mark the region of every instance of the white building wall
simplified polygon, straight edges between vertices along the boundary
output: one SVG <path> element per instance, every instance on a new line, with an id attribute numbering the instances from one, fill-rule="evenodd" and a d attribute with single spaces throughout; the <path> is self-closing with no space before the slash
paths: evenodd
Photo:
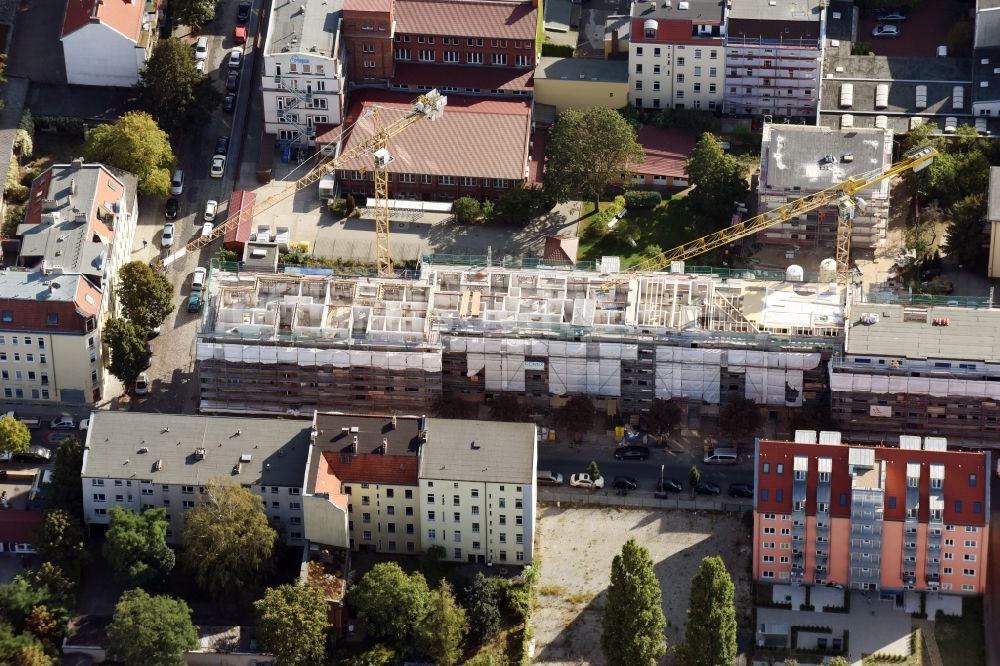
<path id="1" fill-rule="evenodd" d="M 822 55 L 819 46 L 798 48 L 777 46 L 773 44 L 754 45 L 750 44 L 726 45 L 724 112 L 745 115 L 772 114 L 782 116 L 814 116 L 818 108 Z"/>
<path id="2" fill-rule="evenodd" d="M 344 84 L 343 57 L 333 58 L 320 56 L 315 53 L 296 53 L 286 52 L 264 55 L 261 90 L 265 123 L 265 132 L 283 138 L 290 138 L 289 132 L 296 133 L 293 123 L 279 121 L 279 110 L 286 118 L 290 114 L 294 114 L 302 126 L 310 122 L 337 125 L 343 123 L 343 90 Z M 306 101 L 299 100 L 294 91 L 312 94 L 311 108 Z"/>
<path id="3" fill-rule="evenodd" d="M 114 237 L 109 253 L 105 276 L 104 298 L 102 302 L 101 319 L 106 311 L 115 315 L 120 314 L 120 307 L 115 296 L 116 289 L 118 282 L 118 272 L 121 267 L 132 260 L 132 253 L 138 214 L 137 196 L 133 192 L 133 201 L 126 201 L 124 193 L 117 203 L 119 212 L 113 225 Z"/>
<path id="4" fill-rule="evenodd" d="M 690 109 L 713 110 L 722 102 L 725 72 L 725 50 L 721 42 L 710 46 L 675 45 L 669 44 L 631 43 L 629 49 L 629 101 L 638 108 L 647 109 L 685 108 Z"/>
<path id="5" fill-rule="evenodd" d="M 144 54 L 144 50 L 136 48 L 136 43 L 109 27 L 99 23 L 93 23 L 85 26 L 71 33 L 62 39 L 68 84 L 123 87 L 132 87 L 137 83 L 143 62 L 139 54 Z"/>

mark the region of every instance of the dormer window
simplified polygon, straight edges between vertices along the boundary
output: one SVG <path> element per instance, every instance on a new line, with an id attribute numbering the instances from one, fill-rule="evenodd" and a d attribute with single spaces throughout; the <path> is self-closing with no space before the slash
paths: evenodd
<path id="1" fill-rule="evenodd" d="M 644 34 L 645 38 L 650 39 L 655 39 L 658 25 L 657 20 L 650 19 L 644 22 Z"/>

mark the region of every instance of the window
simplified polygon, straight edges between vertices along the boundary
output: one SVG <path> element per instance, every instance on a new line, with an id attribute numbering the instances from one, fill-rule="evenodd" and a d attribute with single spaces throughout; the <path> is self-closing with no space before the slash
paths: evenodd
<path id="1" fill-rule="evenodd" d="M 456 51 L 445 51 L 443 54 L 443 58 L 444 62 L 451 63 L 459 63 L 459 53 Z"/>
<path id="2" fill-rule="evenodd" d="M 697 76 L 701 76 L 701 67 L 699 66 L 695 66 L 694 69 L 694 75 Z"/>
<path id="3" fill-rule="evenodd" d="M 783 489 L 776 489 L 775 500 L 777 502 L 782 502 L 783 500 Z"/>
<path id="4" fill-rule="evenodd" d="M 975 540 L 965 540 L 964 545 L 967 548 L 973 548 L 977 547 L 977 541 Z"/>
<path id="5" fill-rule="evenodd" d="M 483 64 L 483 54 L 480 52 L 467 52 L 466 59 L 468 64 Z"/>
<path id="6" fill-rule="evenodd" d="M 478 506 L 472 506 L 472 515 L 480 515 L 480 507 Z"/>
<path id="7" fill-rule="evenodd" d="M 695 49 L 694 51 L 694 55 L 695 59 L 701 59 L 702 57 L 702 50 L 700 49 Z"/>
<path id="8" fill-rule="evenodd" d="M 954 503 L 954 509 L 955 513 L 961 513 L 962 511 L 962 501 L 960 500 L 955 500 Z"/>
<path id="9" fill-rule="evenodd" d="M 776 528 L 772 527 L 764 527 L 763 530 L 763 534 L 768 535 L 774 535 L 776 532 Z"/>
<path id="10" fill-rule="evenodd" d="M 400 48 L 395 50 L 395 58 L 398 60 L 410 60 L 410 50 L 407 48 Z"/>
<path id="11" fill-rule="evenodd" d="M 474 187 L 476 184 L 476 179 L 473 177 L 462 177 L 461 181 L 461 185 L 465 187 Z M 477 497 L 479 492 L 474 490 L 473 493 L 473 497 Z"/>
<path id="12" fill-rule="evenodd" d="M 506 533 L 500 533 L 499 538 L 499 542 L 502 543 L 506 543 L 507 541 L 507 537 Z"/>
<path id="13" fill-rule="evenodd" d="M 413 516 L 414 512 L 413 507 L 405 507 L 405 515 L 408 516 Z"/>
<path id="14" fill-rule="evenodd" d="M 967 569 L 963 569 L 963 575 L 971 577 L 976 575 L 976 571 L 973 569 L 969 569 L 965 568 Z"/>
<path id="15" fill-rule="evenodd" d="M 189 509 L 194 507 L 194 501 L 192 500 L 185 500 L 181 503 L 184 509 Z"/>
<path id="16" fill-rule="evenodd" d="M 461 514 L 458 512 L 454 512 L 453 515 L 453 521 L 457 523 L 461 522 Z"/>
<path id="17" fill-rule="evenodd" d="M 970 473 L 968 477 L 969 486 L 971 487 L 975 487 L 977 482 L 976 475 L 977 474 L 971 473 Z"/>
<path id="18" fill-rule="evenodd" d="M 982 503 L 979 501 L 975 501 L 973 507 L 974 505 L 974 513 L 978 514 L 982 513 Z"/>
<path id="19" fill-rule="evenodd" d="M 473 523 L 472 525 L 472 529 L 473 533 L 479 533 L 480 531 L 480 523 Z"/>
<path id="20" fill-rule="evenodd" d="M 429 185 L 433 183 L 433 176 L 427 174 L 423 174 L 422 176 L 421 174 L 421 183 L 427 185 Z"/>
<path id="21" fill-rule="evenodd" d="M 364 530 L 363 533 L 362 539 L 368 541 L 372 540 L 372 534 L 370 530 Z"/>
<path id="22" fill-rule="evenodd" d="M 8 310 L 4 310 L 2 316 L 2 321 L 6 323 L 11 323 L 13 320 L 13 311 Z"/>
<path id="23" fill-rule="evenodd" d="M 362 522 L 365 523 L 371 523 L 371 514 L 372 513 L 366 512 L 362 514 Z"/>
<path id="24" fill-rule="evenodd" d="M 182 493 L 185 494 L 193 494 L 194 490 L 194 486 L 182 486 Z"/>
<path id="25" fill-rule="evenodd" d="M 676 81 L 679 83 L 683 83 L 685 80 L 685 75 L 682 73 L 678 73 L 676 76 Z"/>
<path id="26" fill-rule="evenodd" d="M 460 548 L 454 548 L 454 558 L 457 559 L 461 559 L 462 557 L 462 549 Z"/>
<path id="27" fill-rule="evenodd" d="M 964 560 L 969 562 L 973 562 L 976 561 L 976 555 L 974 554 L 965 554 L 964 556 Z"/>
<path id="28" fill-rule="evenodd" d="M 641 63 L 637 63 L 635 67 L 635 73 L 638 74 L 642 74 L 643 72 L 643 66 Z"/>
<path id="29" fill-rule="evenodd" d="M 419 52 L 419 60 L 426 62 L 433 62 L 435 59 L 435 52 L 432 50 L 428 50 L 421 49 Z"/>
<path id="30" fill-rule="evenodd" d="M 701 84 L 699 83 L 694 83 L 694 92 L 696 93 L 701 92 Z"/>
<path id="31" fill-rule="evenodd" d="M 506 515 L 502 514 L 498 516 L 499 525 L 504 526 L 502 525 L 506 525 Z"/>
<path id="32" fill-rule="evenodd" d="M 502 509 L 506 507 L 506 502 L 505 498 L 502 497 L 498 499 L 498 507 Z"/>
<path id="33" fill-rule="evenodd" d="M 770 470 L 770 463 L 763 463 L 762 466 L 762 474 L 769 474 Z"/>
<path id="34" fill-rule="evenodd" d="M 520 499 L 515 499 L 515 509 L 522 509 L 523 507 L 523 501 Z"/>
<path id="35" fill-rule="evenodd" d="M 453 538 L 454 542 L 459 543 L 461 542 L 461 531 L 459 530 L 455 530 L 453 536 Z"/>
<path id="36" fill-rule="evenodd" d="M 386 510 L 387 511 L 387 515 L 394 515 L 395 513 L 395 507 L 393 506 L 388 506 Z"/>
<path id="37" fill-rule="evenodd" d="M 653 84 L 653 90 L 655 91 L 659 91 L 660 89 L 660 81 L 654 81 Z"/>
<path id="38" fill-rule="evenodd" d="M 416 175 L 411 173 L 400 173 L 399 176 L 399 182 L 403 184 L 416 184 Z"/>
<path id="39" fill-rule="evenodd" d="M 290 502 L 289 507 L 290 509 L 295 510 L 301 510 L 301 503 L 297 502 Z M 394 507 L 390 507 L 391 510 Z"/>
<path id="40" fill-rule="evenodd" d="M 434 521 L 436 517 L 435 512 L 436 511 L 430 511 L 430 509 L 427 513 L 427 520 L 430 521 Z"/>
<path id="41" fill-rule="evenodd" d="M 106 495 L 103 493 L 97 493 L 93 494 L 93 500 L 96 502 L 105 502 L 106 500 Z"/>
<path id="42" fill-rule="evenodd" d="M 507 65 L 507 58 L 506 54 L 500 53 L 493 53 L 492 56 L 492 65 Z"/>
<path id="43" fill-rule="evenodd" d="M 363 495 L 361 499 L 362 499 L 362 505 L 366 506 L 370 505 L 370 496 L 366 495 Z"/>
<path id="44" fill-rule="evenodd" d="M 363 67 L 366 68 L 371 69 L 376 67 L 376 62 L 373 60 L 364 60 L 363 63 Z"/>
<path id="45" fill-rule="evenodd" d="M 847 493 L 841 493 L 839 497 L 839 502 L 840 506 L 847 506 L 848 501 L 848 497 Z"/>
<path id="46" fill-rule="evenodd" d="M 519 67 L 527 67 L 531 65 L 532 57 L 527 55 L 516 55 L 516 65 Z"/>
<path id="47" fill-rule="evenodd" d="M 435 495 L 433 494 L 428 494 L 427 497 L 427 503 L 430 504 L 434 504 L 435 502 Z"/>
<path id="48" fill-rule="evenodd" d="M 713 78 L 717 77 L 717 68 L 715 67 L 710 67 L 709 70 L 709 76 Z"/>
<path id="49" fill-rule="evenodd" d="M 677 66 L 684 66 L 685 64 L 685 58 L 683 57 L 678 57 L 676 62 Z"/>
<path id="50" fill-rule="evenodd" d="M 439 176 L 438 181 L 440 185 L 455 185 L 454 176 Z"/>
<path id="51" fill-rule="evenodd" d="M 636 80 L 635 83 L 635 90 L 640 91 L 643 89 L 643 82 L 640 80 Z"/>
<path id="52" fill-rule="evenodd" d="M 769 490 L 765 488 L 759 490 L 760 498 L 763 501 L 768 501 L 769 497 Z"/>
<path id="53" fill-rule="evenodd" d="M 520 533 L 515 535 L 515 539 L 517 544 L 523 544 L 523 534 L 520 534 Z"/>
<path id="54" fill-rule="evenodd" d="M 373 53 L 375 52 L 374 45 L 372 45 L 364 44 L 362 50 L 365 53 Z"/>
<path id="55" fill-rule="evenodd" d="M 644 52 L 644 51 L 643 47 L 637 47 L 636 50 L 636 55 L 638 56 L 642 56 Z"/>
<path id="56" fill-rule="evenodd" d="M 430 527 L 427 531 L 428 539 L 433 540 L 437 539 L 436 538 L 436 530 Z"/>
<path id="57" fill-rule="evenodd" d="M 414 534 L 414 525 L 411 523 L 407 523 L 406 528 L 406 533 L 409 534 Z"/>
<path id="58" fill-rule="evenodd" d="M 412 499 L 413 497 L 413 492 L 411 489 L 408 489 L 404 490 L 404 495 L 405 499 Z"/>

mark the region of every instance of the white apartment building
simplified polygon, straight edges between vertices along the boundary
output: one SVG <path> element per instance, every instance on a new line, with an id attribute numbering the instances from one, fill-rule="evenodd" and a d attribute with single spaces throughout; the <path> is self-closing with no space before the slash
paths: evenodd
<path id="1" fill-rule="evenodd" d="M 207 483 L 221 479 L 247 488 L 260 497 L 269 520 L 290 545 L 303 545 L 302 474 L 309 448 L 311 430 L 308 422 L 299 420 L 235 418 L 106 411 L 92 412 L 86 438 L 82 471 L 84 522 L 89 525 L 108 525 L 110 507 L 117 506 L 134 511 L 156 508 L 166 508 L 170 523 L 167 532 L 168 543 L 178 543 L 181 535 L 184 512 L 197 504 Z"/>
<path id="2" fill-rule="evenodd" d="M 343 5 L 342 0 L 322 1 L 310 0 L 303 3 L 273 3 L 265 42 L 261 85 L 266 133 L 275 135 L 282 146 L 306 147 L 315 145 L 316 125 L 338 125 L 342 122 L 345 52 L 340 36 Z"/>
<path id="3" fill-rule="evenodd" d="M 708 0 L 692 0 L 660 3 L 634 3 L 630 27 L 629 62 L 629 100 L 637 109 L 691 109 L 714 110 L 722 103 L 725 72 L 725 51 L 724 46 L 726 5 Z"/>
<path id="4" fill-rule="evenodd" d="M 818 105 L 825 24 L 825 3 L 821 0 L 733 0 L 728 12 L 725 43 L 726 67 L 723 112 L 735 115 L 772 115 L 795 117 L 816 117 Z"/>

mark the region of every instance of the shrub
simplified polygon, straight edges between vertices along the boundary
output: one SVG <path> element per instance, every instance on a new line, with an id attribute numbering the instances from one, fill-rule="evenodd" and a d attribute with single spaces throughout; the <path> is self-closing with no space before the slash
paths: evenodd
<path id="1" fill-rule="evenodd" d="M 546 41 L 542 46 L 542 56 L 547 57 L 555 57 L 572 58 L 575 51 L 574 47 L 569 45 L 557 44 Z"/>
<path id="2" fill-rule="evenodd" d="M 452 203 L 452 212 L 455 218 L 459 223 L 466 224 L 474 222 L 481 216 L 481 208 L 480 204 L 477 200 L 470 197 L 460 197 Z"/>
<path id="3" fill-rule="evenodd" d="M 852 44 L 851 53 L 853 55 L 867 55 L 872 52 L 872 46 L 869 42 L 859 41 Z"/>
<path id="4" fill-rule="evenodd" d="M 56 116 L 40 116 L 34 119 L 35 126 L 42 131 L 57 133 L 65 133 L 82 137 L 84 134 L 85 127 L 84 123 L 81 119 L 68 117 Z"/>
<path id="5" fill-rule="evenodd" d="M 347 193 L 344 199 L 346 212 L 349 216 L 356 210 L 357 206 L 354 196 L 350 193 Z"/>
<path id="6" fill-rule="evenodd" d="M 26 204 L 19 204 L 21 205 L 11 206 L 7 209 L 2 229 L 2 235 L 9 237 L 13 237 L 16 233 L 17 228 L 23 221 L 26 209 Z"/>
<path id="7" fill-rule="evenodd" d="M 659 192 L 653 191 L 644 191 L 630 190 L 625 192 L 624 197 L 625 206 L 630 209 L 653 208 L 661 203 L 662 197 Z"/>
<path id="8" fill-rule="evenodd" d="M 340 216 L 345 216 L 348 214 L 347 209 L 347 203 L 345 199 L 332 199 L 328 205 L 329 211 L 333 214 Z"/>

